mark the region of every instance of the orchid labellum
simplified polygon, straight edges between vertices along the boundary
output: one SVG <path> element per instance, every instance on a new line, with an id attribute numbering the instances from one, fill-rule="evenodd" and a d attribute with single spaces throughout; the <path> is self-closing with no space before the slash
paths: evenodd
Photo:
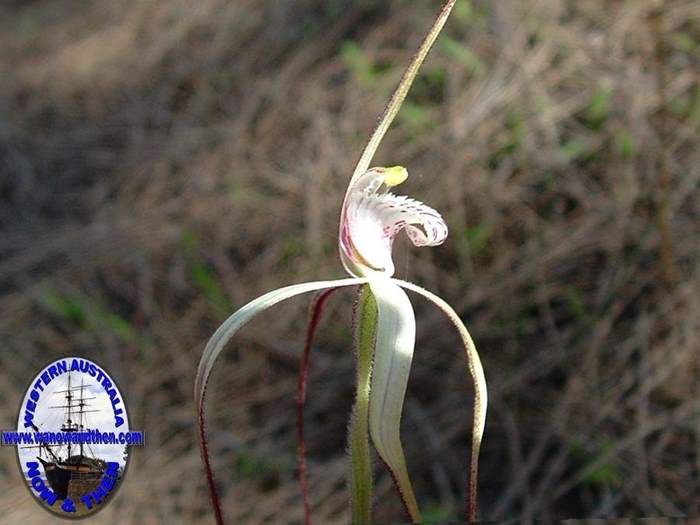
<path id="1" fill-rule="evenodd" d="M 446 2 L 394 93 L 356 167 L 345 196 L 340 217 L 339 250 L 341 260 L 350 277 L 345 279 L 297 284 L 272 291 L 252 301 L 231 315 L 218 329 L 207 344 L 199 364 L 195 386 L 195 398 L 201 448 L 209 490 L 218 523 L 224 523 L 208 456 L 205 432 L 205 394 L 208 379 L 217 358 L 231 338 L 252 318 L 275 304 L 301 294 L 319 292 L 313 306 L 300 372 L 298 400 L 299 465 L 307 524 L 311 522 L 304 459 L 302 413 L 306 387 L 306 373 L 311 342 L 325 301 L 332 292 L 343 287 L 358 286 L 359 292 L 354 314 L 355 341 L 357 358 L 357 393 L 349 431 L 349 449 L 351 460 L 350 486 L 353 523 L 371 523 L 371 467 L 368 435 L 382 460 L 390 470 L 411 520 L 419 523 L 421 516 L 409 476 L 400 438 L 400 421 L 415 344 L 416 322 L 412 305 L 404 289 L 417 293 L 439 307 L 456 327 L 464 345 L 470 373 L 474 383 L 474 415 L 467 504 L 467 519 L 474 522 L 476 515 L 476 489 L 478 456 L 485 423 L 487 398 L 484 374 L 474 343 L 458 315 L 444 300 L 416 285 L 393 278 L 392 244 L 395 238 L 404 231 L 415 246 L 435 246 L 444 242 L 448 234 L 447 226 L 438 212 L 420 202 L 394 193 L 396 187 L 408 178 L 407 170 L 402 167 L 369 167 L 372 158 L 405 98 L 418 70 L 443 27 L 456 0 Z"/>

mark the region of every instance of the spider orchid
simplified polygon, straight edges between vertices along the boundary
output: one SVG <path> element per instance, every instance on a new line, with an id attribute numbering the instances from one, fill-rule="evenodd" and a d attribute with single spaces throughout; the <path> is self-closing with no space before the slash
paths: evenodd
<path id="1" fill-rule="evenodd" d="M 280 302 L 305 293 L 318 292 L 313 306 L 300 368 L 297 408 L 299 445 L 298 452 L 300 480 L 304 497 L 305 523 L 311 523 L 304 457 L 303 432 L 303 410 L 310 346 L 325 302 L 334 291 L 348 286 L 359 286 L 359 291 L 353 317 L 357 365 L 357 392 L 349 430 L 351 508 L 353 523 L 371 523 L 371 472 L 369 438 L 380 457 L 389 469 L 411 520 L 419 523 L 421 517 L 409 476 L 400 438 L 400 421 L 415 344 L 416 322 L 412 305 L 404 289 L 422 296 L 440 308 L 455 326 L 462 340 L 475 390 L 474 399 L 472 443 L 468 484 L 467 519 L 474 522 L 476 515 L 476 488 L 478 456 L 485 423 L 487 399 L 485 378 L 479 357 L 471 337 L 456 312 L 445 301 L 419 286 L 393 278 L 392 244 L 396 236 L 404 230 L 415 246 L 435 246 L 444 242 L 449 231 L 440 213 L 420 202 L 393 193 L 394 188 L 406 180 L 409 172 L 401 166 L 368 168 L 374 154 L 400 108 L 420 67 L 448 18 L 456 0 L 447 0 L 405 73 L 377 125 L 356 167 L 345 195 L 340 218 L 339 252 L 342 263 L 350 277 L 344 279 L 297 284 L 274 290 L 255 299 L 231 315 L 218 329 L 207 344 L 199 364 L 195 384 L 195 398 L 201 451 L 207 477 L 208 488 L 218 524 L 224 522 L 208 455 L 205 427 L 205 397 L 207 382 L 217 358 L 231 338 L 253 317 Z"/>

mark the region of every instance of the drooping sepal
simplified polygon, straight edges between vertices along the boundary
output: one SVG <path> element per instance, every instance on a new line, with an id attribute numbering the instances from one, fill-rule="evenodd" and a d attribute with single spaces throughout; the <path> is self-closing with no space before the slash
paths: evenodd
<path id="1" fill-rule="evenodd" d="M 479 454 L 485 427 L 488 401 L 487 387 L 483 367 L 478 352 L 469 332 L 466 327 L 452 307 L 444 300 L 431 292 L 417 285 L 396 279 L 391 280 L 398 285 L 421 295 L 440 308 L 456 328 L 462 341 L 467 359 L 467 364 L 474 386 L 472 444 L 469 462 L 469 476 L 468 480 L 466 513 L 468 523 L 476 522 L 477 512 L 477 494 Z"/>
<path id="2" fill-rule="evenodd" d="M 208 381 L 216 360 L 232 337 L 255 316 L 278 303 L 301 294 L 322 290 L 362 284 L 366 283 L 367 279 L 353 278 L 330 281 L 321 281 L 292 285 L 269 292 L 253 300 L 232 314 L 216 331 L 207 344 L 199 363 L 195 379 L 194 396 L 201 456 L 203 461 L 209 494 L 215 513 L 215 519 L 218 524 L 223 523 L 223 515 L 211 464 L 207 445 L 206 428 L 205 400 Z"/>
<path id="3" fill-rule="evenodd" d="M 415 343 L 416 321 L 412 306 L 405 292 L 388 278 L 371 279 L 369 283 L 377 303 L 377 329 L 375 355 L 372 373 L 369 413 L 369 427 L 372 441 L 378 453 L 391 472 L 411 520 L 420 523 L 421 517 L 410 479 L 400 438 L 400 423 Z"/>

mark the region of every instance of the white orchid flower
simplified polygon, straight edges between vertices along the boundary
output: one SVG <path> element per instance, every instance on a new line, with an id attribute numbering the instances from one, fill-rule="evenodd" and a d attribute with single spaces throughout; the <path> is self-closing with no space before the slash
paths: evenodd
<path id="1" fill-rule="evenodd" d="M 355 317 L 355 337 L 358 348 L 358 390 L 350 433 L 352 511 L 354 523 L 369 523 L 371 519 L 371 471 L 367 441 L 367 430 L 380 457 L 390 470 L 411 520 L 418 523 L 421 517 L 409 477 L 400 438 L 400 421 L 415 344 L 416 320 L 406 289 L 423 296 L 441 309 L 457 328 L 465 349 L 470 373 L 475 386 L 473 432 L 468 487 L 467 518 L 472 522 L 476 516 L 476 489 L 478 454 L 485 423 L 487 398 L 484 374 L 474 343 L 458 315 L 445 301 L 416 285 L 393 278 L 392 244 L 396 236 L 404 230 L 415 246 L 435 246 L 444 242 L 449 230 L 439 212 L 415 200 L 390 192 L 407 179 L 408 173 L 404 167 L 368 168 L 372 158 L 407 94 L 419 68 L 445 23 L 456 1 L 449 0 L 445 4 L 402 79 L 371 137 L 353 174 L 345 196 L 340 217 L 339 250 L 341 260 L 350 277 L 345 279 L 297 284 L 272 291 L 252 301 L 231 315 L 218 329 L 207 344 L 199 364 L 195 385 L 195 397 L 201 448 L 209 490 L 218 523 L 224 523 L 208 456 L 205 432 L 205 396 L 207 382 L 216 360 L 231 338 L 253 317 L 280 302 L 305 293 L 327 291 L 316 301 L 307 336 L 300 377 L 299 410 L 303 408 L 308 353 L 323 303 L 331 291 L 348 286 L 361 286 Z M 300 446 L 300 475 L 303 488 L 306 484 L 302 440 Z M 311 523 L 306 492 L 304 496 L 306 523 Z M 299 436 L 304 432 L 300 421 Z"/>
<path id="2" fill-rule="evenodd" d="M 408 236 L 416 246 L 436 246 L 442 244 L 447 237 L 448 229 L 440 214 L 422 203 L 403 196 L 397 196 L 386 191 L 406 181 L 408 174 L 407 169 L 399 166 L 388 168 L 373 168 L 363 174 L 349 186 L 341 214 L 341 226 L 339 238 L 339 247 L 341 259 L 347 271 L 352 275 L 373 277 L 382 276 L 391 277 L 394 272 L 392 257 L 392 247 L 394 239 L 399 232 L 405 229 Z"/>

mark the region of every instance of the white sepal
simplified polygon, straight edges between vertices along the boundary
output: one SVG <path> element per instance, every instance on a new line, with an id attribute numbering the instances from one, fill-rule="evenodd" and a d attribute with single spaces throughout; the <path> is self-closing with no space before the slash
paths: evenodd
<path id="1" fill-rule="evenodd" d="M 253 300 L 232 314 L 217 330 L 207 344 L 199 363 L 195 383 L 195 405 L 199 413 L 202 409 L 202 405 L 207 382 L 214 364 L 217 358 L 229 340 L 249 321 L 259 313 L 280 302 L 298 295 L 325 289 L 364 284 L 368 280 L 361 278 L 349 278 L 339 280 L 311 282 L 288 286 L 267 293 Z"/>
<path id="2" fill-rule="evenodd" d="M 474 395 L 472 445 L 470 457 L 470 475 L 468 485 L 468 518 L 471 523 L 476 520 L 476 492 L 478 473 L 478 459 L 485 426 L 488 401 L 487 387 L 484 372 L 477 349 L 467 329 L 453 308 L 445 301 L 431 292 L 415 284 L 395 279 L 391 280 L 398 285 L 421 295 L 440 308 L 455 326 L 462 340 L 467 358 L 468 366 L 474 385 Z"/>
<path id="3" fill-rule="evenodd" d="M 386 277 L 376 277 L 368 281 L 377 303 L 377 322 L 375 355 L 371 381 L 369 416 L 370 435 L 377 451 L 392 473 L 412 521 L 419 522 L 421 518 L 412 486 L 410 481 L 400 438 L 400 422 L 409 374 L 414 351 L 416 327 L 415 315 L 411 304 L 405 292 L 396 284 Z"/>

